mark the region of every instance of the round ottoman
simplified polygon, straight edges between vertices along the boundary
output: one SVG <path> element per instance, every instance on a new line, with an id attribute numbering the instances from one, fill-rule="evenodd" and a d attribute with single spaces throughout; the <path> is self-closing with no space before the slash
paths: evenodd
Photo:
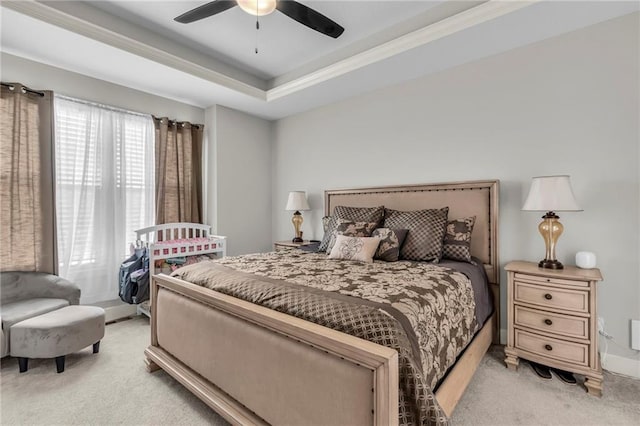
<path id="1" fill-rule="evenodd" d="M 72 305 L 16 323 L 10 329 L 10 351 L 12 356 L 18 357 L 20 372 L 28 371 L 28 358 L 56 358 L 57 373 L 64 372 L 65 355 L 78 351 L 93 344 L 93 353 L 97 353 L 99 349 L 99 344 L 104 335 L 105 329 L 105 313 L 101 307 Z"/>

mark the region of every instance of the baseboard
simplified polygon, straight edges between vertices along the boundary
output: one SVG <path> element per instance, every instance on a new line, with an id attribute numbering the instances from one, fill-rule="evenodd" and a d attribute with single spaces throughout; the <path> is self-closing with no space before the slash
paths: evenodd
<path id="1" fill-rule="evenodd" d="M 640 360 L 623 357 L 610 354 L 607 354 L 602 361 L 602 366 L 604 370 L 634 378 L 640 379 Z"/>
<path id="2" fill-rule="evenodd" d="M 120 319 L 129 317 L 137 314 L 136 307 L 138 305 L 128 304 L 123 302 L 119 300 L 109 300 L 111 301 L 96 302 L 91 305 L 96 306 L 102 307 L 105 311 L 105 322 L 107 323 L 115 321 Z"/>

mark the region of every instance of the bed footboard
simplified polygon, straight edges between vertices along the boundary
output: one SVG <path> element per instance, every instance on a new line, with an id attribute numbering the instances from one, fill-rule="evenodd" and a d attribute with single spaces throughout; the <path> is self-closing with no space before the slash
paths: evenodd
<path id="1" fill-rule="evenodd" d="M 230 422 L 237 424 L 306 424 L 394 425 L 398 423 L 398 360 L 396 351 L 385 347 L 164 275 L 155 275 L 152 284 L 151 346 L 145 351 L 149 370 L 162 368 Z"/>

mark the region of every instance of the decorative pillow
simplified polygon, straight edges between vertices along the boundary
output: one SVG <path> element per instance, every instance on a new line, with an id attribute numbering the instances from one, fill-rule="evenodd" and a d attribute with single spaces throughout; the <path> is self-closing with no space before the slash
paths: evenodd
<path id="1" fill-rule="evenodd" d="M 356 207 L 336 206 L 332 216 L 327 216 L 323 218 L 323 226 L 325 233 L 318 249 L 320 251 L 327 251 L 329 244 L 338 224 L 338 219 L 342 219 L 357 222 L 373 222 L 379 224 L 375 227 L 379 227 L 384 217 L 384 207 L 382 206 L 369 208 L 367 207 Z"/>
<path id="2" fill-rule="evenodd" d="M 381 240 L 375 255 L 373 258 L 389 262 L 393 262 L 399 260 L 400 249 L 409 231 L 405 229 L 400 229 L 378 228 L 373 231 L 372 236 L 380 239 Z"/>
<path id="3" fill-rule="evenodd" d="M 443 258 L 460 261 L 472 262 L 470 248 L 472 231 L 474 227 L 476 216 L 453 220 L 448 222 L 445 235 L 443 249 Z"/>
<path id="4" fill-rule="evenodd" d="M 327 254 L 330 253 L 334 245 L 338 235 L 344 235 L 354 237 L 370 237 L 377 226 L 377 223 L 347 221 L 348 220 L 338 219 L 338 224 L 328 245 Z"/>
<path id="5" fill-rule="evenodd" d="M 325 216 L 322 218 L 323 230 L 326 233 L 330 225 L 333 218 L 332 216 Z"/>
<path id="6" fill-rule="evenodd" d="M 335 244 L 329 255 L 329 259 L 335 259 L 350 260 L 371 263 L 373 262 L 373 257 L 378 247 L 380 240 L 379 238 L 371 237 L 351 237 L 343 235 L 337 235 Z"/>
<path id="7" fill-rule="evenodd" d="M 338 224 L 338 218 L 335 216 L 326 216 L 321 220 L 323 221 L 324 235 L 322 240 L 318 248 L 318 252 L 326 252 L 331 239 L 335 233 L 336 228 Z"/>
<path id="8" fill-rule="evenodd" d="M 384 227 L 394 229 L 407 229 L 408 233 L 404 243 L 400 250 L 400 258 L 403 259 L 419 261 L 432 261 L 437 264 L 442 257 L 443 243 L 447 223 L 448 207 L 438 209 L 430 209 L 407 212 L 387 209 L 385 213 Z"/>

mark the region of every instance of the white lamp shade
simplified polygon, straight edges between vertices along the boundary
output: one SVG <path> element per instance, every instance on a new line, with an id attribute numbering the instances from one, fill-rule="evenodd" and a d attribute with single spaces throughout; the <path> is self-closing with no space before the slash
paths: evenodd
<path id="1" fill-rule="evenodd" d="M 532 178 L 531 187 L 527 198 L 522 209 L 526 211 L 583 211 L 578 205 L 573 193 L 569 175 L 559 175 L 557 176 L 544 176 Z"/>
<path id="2" fill-rule="evenodd" d="M 286 210 L 290 211 L 311 210 L 307 200 L 305 191 L 293 191 L 289 193 L 288 201 L 286 206 Z"/>

